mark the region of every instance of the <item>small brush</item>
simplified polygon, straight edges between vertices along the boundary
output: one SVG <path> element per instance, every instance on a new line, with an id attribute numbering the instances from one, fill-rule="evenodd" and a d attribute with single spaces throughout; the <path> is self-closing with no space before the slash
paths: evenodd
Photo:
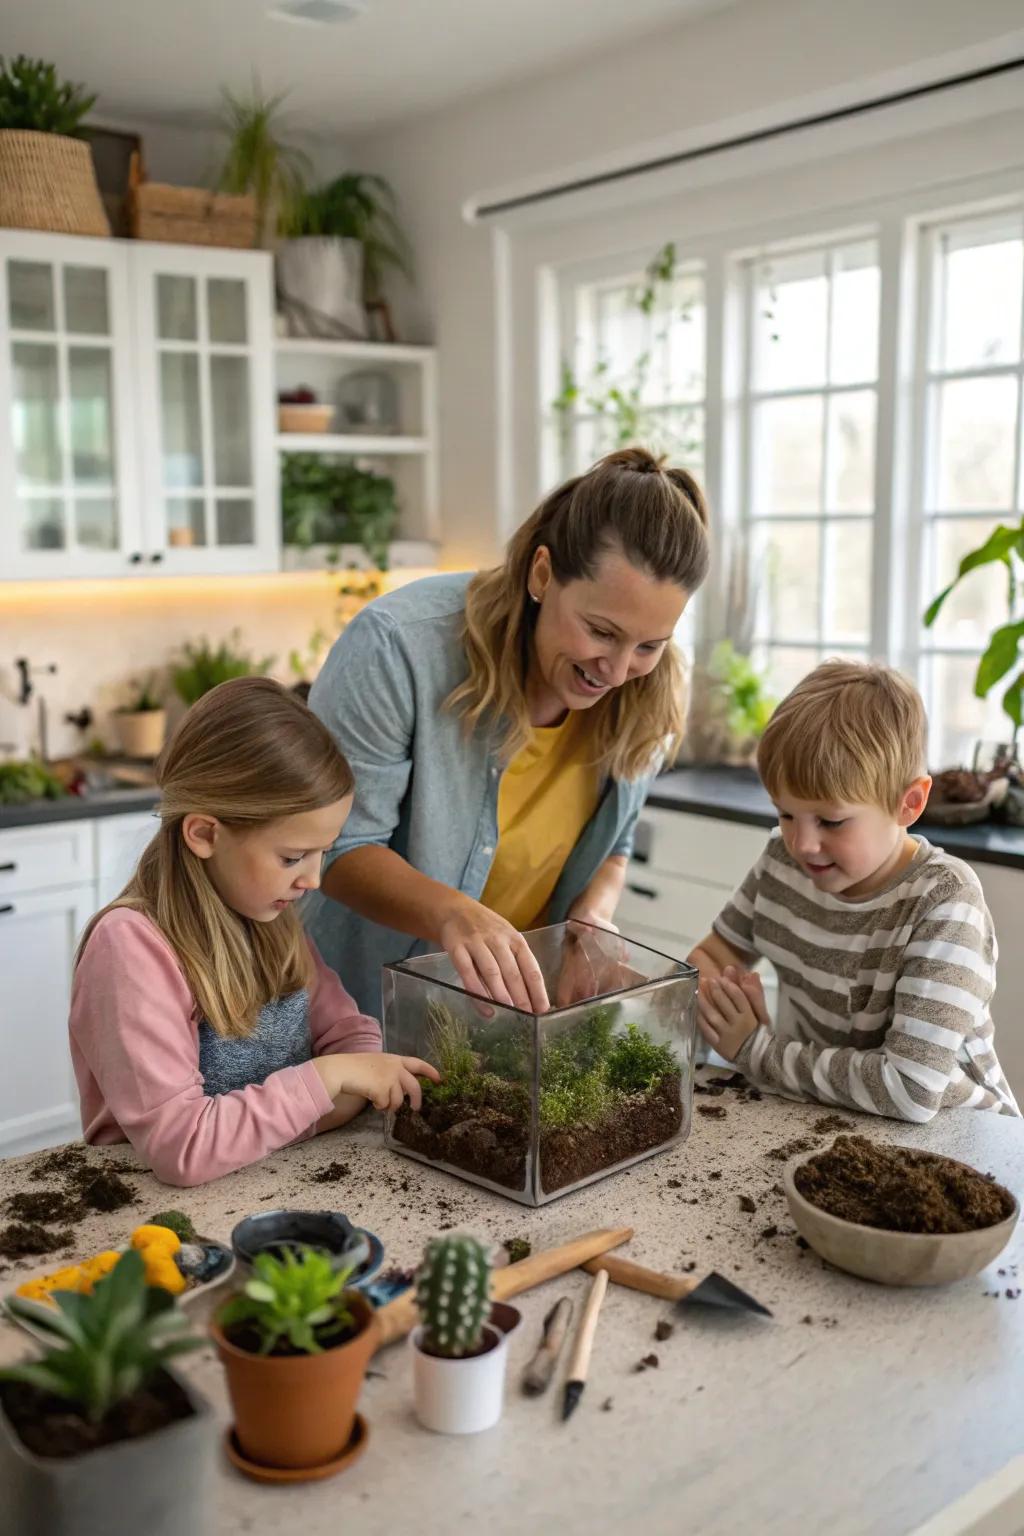
<path id="1" fill-rule="evenodd" d="M 586 1382 L 589 1365 L 600 1309 L 607 1289 L 608 1279 L 607 1271 L 601 1270 L 595 1276 L 584 1310 L 574 1348 L 564 1392 L 562 1416 L 563 1421 L 568 1419 L 580 1401 Z"/>

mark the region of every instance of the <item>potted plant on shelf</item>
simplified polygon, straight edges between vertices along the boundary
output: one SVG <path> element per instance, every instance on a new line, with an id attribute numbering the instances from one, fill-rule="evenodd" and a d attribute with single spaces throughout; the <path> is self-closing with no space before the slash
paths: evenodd
<path id="1" fill-rule="evenodd" d="M 1024 570 L 1024 515 L 1018 524 L 999 524 L 980 546 L 961 559 L 956 576 L 932 601 L 922 619 L 926 628 L 933 626 L 948 598 L 964 578 L 985 565 L 1001 564 L 1006 571 L 1007 622 L 994 628 L 978 664 L 974 687 L 976 697 L 985 698 L 998 684 L 1005 684 L 1001 702 L 1011 728 L 1008 743 L 999 749 L 995 768 L 990 774 L 952 769 L 936 775 L 925 813 L 930 820 L 959 823 L 983 820 L 994 806 L 1004 805 L 1006 818 L 1024 824 L 1024 790 L 1020 785 L 1019 737 L 1024 717 L 1024 621 L 1019 606 Z"/>
<path id="2" fill-rule="evenodd" d="M 128 702 L 113 711 L 113 723 L 123 752 L 127 757 L 148 760 L 156 759 L 162 749 L 166 726 L 166 712 L 161 698 L 155 690 L 152 673 L 143 683 L 134 683 L 132 694 Z"/>
<path id="3" fill-rule="evenodd" d="M 179 1536 L 182 1531 L 201 1533 L 209 1529 L 208 1477 L 213 1443 L 208 1405 L 166 1367 L 174 1356 L 199 1347 L 201 1341 L 182 1332 L 186 1321 L 167 1289 L 147 1285 L 142 1255 L 130 1249 L 89 1293 L 53 1291 L 45 1305 L 13 1297 L 7 1304 L 13 1316 L 27 1320 L 54 1340 L 39 1358 L 0 1370 L 0 1482 L 9 1529 L 41 1536 L 105 1536 L 115 1527 L 152 1536 Z"/>
<path id="4" fill-rule="evenodd" d="M 9 63 L 0 56 L 0 226 L 109 237 L 110 227 L 97 184 L 90 146 L 81 135 L 83 119 L 97 100 L 80 86 L 59 80 L 54 64 L 20 55 Z"/>
<path id="5" fill-rule="evenodd" d="M 293 335 L 360 339 L 367 335 L 367 310 L 382 315 L 386 340 L 394 341 L 382 285 L 389 269 L 411 276 L 411 259 L 408 243 L 397 219 L 394 193 L 386 179 L 373 174 L 348 173 L 295 199 L 281 224 L 285 240 L 276 253 L 279 299 Z"/>
<path id="6" fill-rule="evenodd" d="M 304 152 L 282 141 L 280 109 L 285 95 L 264 96 L 258 78 L 254 74 L 248 94 L 236 94 L 226 87 L 222 91 L 221 127 L 229 142 L 217 182 L 217 191 L 235 195 L 249 194 L 255 197 L 260 243 L 266 248 L 273 248 L 280 224 L 289 218 L 293 206 L 301 196 L 311 165 Z"/>
<path id="7" fill-rule="evenodd" d="M 473 1237 L 458 1234 L 429 1241 L 416 1277 L 416 1303 L 422 1323 L 409 1335 L 414 1367 L 414 1406 L 422 1426 L 441 1433 L 474 1433 L 492 1427 L 501 1416 L 507 1355 L 507 1335 L 487 1321 L 491 1313 L 489 1249 Z"/>
<path id="8" fill-rule="evenodd" d="M 293 1480 L 296 1473 L 324 1477 L 351 1463 L 365 1446 L 368 1429 L 355 1410 L 369 1359 L 378 1344 L 371 1305 L 359 1291 L 345 1289 L 351 1270 L 334 1268 L 329 1256 L 319 1250 L 283 1248 L 280 1258 L 266 1251 L 255 1255 L 252 1275 L 242 1292 L 230 1297 L 218 1312 L 210 1329 L 226 1374 L 235 1420 L 228 1442 L 229 1454 L 242 1471 L 271 1480 Z"/>
<path id="9" fill-rule="evenodd" d="M 183 645 L 180 658 L 173 667 L 172 680 L 174 690 L 186 705 L 190 706 L 214 687 L 223 682 L 234 678 L 253 675 L 265 675 L 273 664 L 274 657 L 266 657 L 258 662 L 240 650 L 241 630 L 235 629 L 215 649 L 205 637 L 196 643 L 187 642 Z"/>
<path id="10" fill-rule="evenodd" d="M 282 532 L 284 545 L 305 549 L 321 544 L 334 549 L 347 543 L 362 545 L 377 570 L 388 569 L 388 547 L 394 535 L 399 516 L 395 483 L 390 477 L 362 467 L 349 460 L 341 460 L 314 453 L 283 454 L 281 468 Z"/>

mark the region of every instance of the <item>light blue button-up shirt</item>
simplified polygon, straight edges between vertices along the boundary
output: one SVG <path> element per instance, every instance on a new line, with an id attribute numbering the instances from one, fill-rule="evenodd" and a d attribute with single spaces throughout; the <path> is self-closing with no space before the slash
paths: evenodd
<path id="1" fill-rule="evenodd" d="M 367 605 L 338 637 L 312 689 L 308 704 L 329 728 L 351 764 L 356 782 L 354 808 L 326 862 L 367 843 L 390 847 L 421 872 L 479 900 L 496 853 L 498 794 L 504 765 L 500 756 L 501 728 L 479 727 L 467 737 L 460 715 L 444 709 L 444 700 L 469 673 L 462 637 L 468 574 L 425 577 Z M 364 1013 L 380 1017 L 381 965 L 438 948 L 373 922 L 316 892 L 304 901 L 304 917 L 313 939 Z M 607 779 L 598 806 L 566 862 L 550 902 L 550 921 L 561 921 L 608 856 L 631 852 L 633 829 L 652 779 L 628 782 Z"/>

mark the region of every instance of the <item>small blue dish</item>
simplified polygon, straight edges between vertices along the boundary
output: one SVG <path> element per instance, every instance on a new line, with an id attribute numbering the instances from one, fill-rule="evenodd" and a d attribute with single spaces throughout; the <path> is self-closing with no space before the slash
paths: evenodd
<path id="1" fill-rule="evenodd" d="M 343 1213 L 328 1211 L 296 1211 L 279 1210 L 258 1213 L 245 1218 L 233 1228 L 230 1245 L 238 1259 L 250 1265 L 259 1252 L 270 1252 L 278 1256 L 286 1249 L 297 1251 L 311 1247 L 327 1253 L 336 1268 L 351 1264 L 356 1265 L 350 1281 L 353 1287 L 362 1288 L 378 1273 L 384 1260 L 384 1246 L 374 1234 L 354 1226 Z"/>

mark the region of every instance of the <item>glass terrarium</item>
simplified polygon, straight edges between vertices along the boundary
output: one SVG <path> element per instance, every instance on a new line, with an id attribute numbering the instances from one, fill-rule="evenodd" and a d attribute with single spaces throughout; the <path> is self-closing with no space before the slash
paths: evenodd
<path id="1" fill-rule="evenodd" d="M 545 1014 L 530 1014 L 486 1001 L 465 991 L 449 956 L 440 952 L 383 967 L 384 1050 L 429 1060 L 443 1075 L 440 1085 L 427 1084 L 420 1112 L 407 1105 L 386 1119 L 385 1143 L 399 1153 L 430 1163 L 529 1205 L 540 1205 L 681 1141 L 690 1133 L 698 971 L 684 962 L 589 924 L 570 922 L 529 932 L 525 936 L 543 974 L 552 1009 Z"/>

